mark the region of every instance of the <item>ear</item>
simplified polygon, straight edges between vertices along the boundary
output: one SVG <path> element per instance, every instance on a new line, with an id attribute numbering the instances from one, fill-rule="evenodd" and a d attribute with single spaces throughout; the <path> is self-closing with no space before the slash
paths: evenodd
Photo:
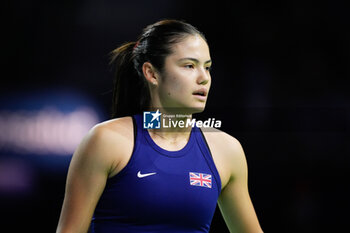
<path id="1" fill-rule="evenodd" d="M 153 85 L 157 85 L 159 80 L 158 79 L 159 76 L 158 75 L 157 71 L 153 65 L 149 62 L 145 62 L 142 67 L 143 74 L 146 79 L 149 83 Z"/>

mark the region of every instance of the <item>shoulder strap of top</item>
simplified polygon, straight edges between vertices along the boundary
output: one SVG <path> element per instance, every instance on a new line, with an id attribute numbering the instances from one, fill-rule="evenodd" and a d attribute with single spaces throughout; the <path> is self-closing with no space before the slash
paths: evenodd
<path id="1" fill-rule="evenodd" d="M 136 142 L 140 140 L 141 140 L 141 136 L 143 133 L 143 128 L 142 115 L 140 114 L 135 114 L 137 115 L 133 115 L 134 130 L 138 131 L 137 132 L 134 137 L 135 141 Z"/>
<path id="2" fill-rule="evenodd" d="M 196 127 L 195 126 L 196 132 L 196 139 L 200 149 L 201 150 L 204 157 L 213 174 L 215 179 L 218 186 L 218 191 L 220 196 L 221 188 L 221 181 L 220 176 L 214 162 L 209 146 L 201 129 Z"/>
<path id="3" fill-rule="evenodd" d="M 132 118 L 133 126 L 133 130 L 134 142 L 134 146 L 135 146 L 137 135 L 138 132 L 136 120 L 134 116 L 130 117 Z"/>

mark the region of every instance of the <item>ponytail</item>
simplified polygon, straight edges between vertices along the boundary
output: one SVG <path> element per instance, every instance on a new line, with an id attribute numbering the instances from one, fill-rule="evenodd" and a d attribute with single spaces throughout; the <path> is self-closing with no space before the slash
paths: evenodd
<path id="1" fill-rule="evenodd" d="M 150 102 L 150 96 L 149 91 L 144 78 L 139 75 L 135 68 L 134 63 L 134 57 L 133 52 L 136 42 L 128 42 L 119 47 L 111 52 L 111 60 L 110 64 L 115 65 L 115 74 L 113 95 L 112 104 L 112 118 L 114 118 L 132 115 L 140 113 L 146 109 Z"/>

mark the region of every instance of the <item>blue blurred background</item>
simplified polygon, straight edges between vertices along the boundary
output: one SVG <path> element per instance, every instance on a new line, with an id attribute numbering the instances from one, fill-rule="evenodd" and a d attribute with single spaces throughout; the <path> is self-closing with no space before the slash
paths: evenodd
<path id="1" fill-rule="evenodd" d="M 242 143 L 248 160 L 250 193 L 261 224 L 265 232 L 307 233 L 314 232 L 339 232 L 347 225 L 349 198 L 347 173 L 349 168 L 350 142 L 349 124 L 350 120 L 349 68 L 350 55 L 349 9 L 344 2 L 330 1 L 315 2 L 307 0 L 274 2 L 242 1 L 145 1 L 138 0 L 120 1 L 105 0 L 67 1 L 18 1 L 6 3 L 4 22 L 8 26 L 3 28 L 3 69 L 0 88 L 0 218 L 2 228 L 10 232 L 55 232 L 64 195 L 65 180 L 71 156 L 81 139 L 94 124 L 109 119 L 112 94 L 112 71 L 108 64 L 108 53 L 123 42 L 134 41 L 145 26 L 165 18 L 183 19 L 199 28 L 206 36 L 210 46 L 213 63 L 212 78 L 213 82 L 206 110 L 198 118 L 214 117 L 223 121 L 222 129 L 234 136 Z M 211 232 L 228 232 L 218 210 L 213 220 Z"/>

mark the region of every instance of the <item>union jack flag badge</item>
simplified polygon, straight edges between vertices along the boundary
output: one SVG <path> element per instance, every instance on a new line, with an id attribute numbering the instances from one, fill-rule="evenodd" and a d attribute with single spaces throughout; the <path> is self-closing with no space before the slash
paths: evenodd
<path id="1" fill-rule="evenodd" d="M 212 175 L 208 174 L 193 172 L 189 172 L 190 181 L 190 185 L 203 187 L 210 188 L 212 187 Z"/>

